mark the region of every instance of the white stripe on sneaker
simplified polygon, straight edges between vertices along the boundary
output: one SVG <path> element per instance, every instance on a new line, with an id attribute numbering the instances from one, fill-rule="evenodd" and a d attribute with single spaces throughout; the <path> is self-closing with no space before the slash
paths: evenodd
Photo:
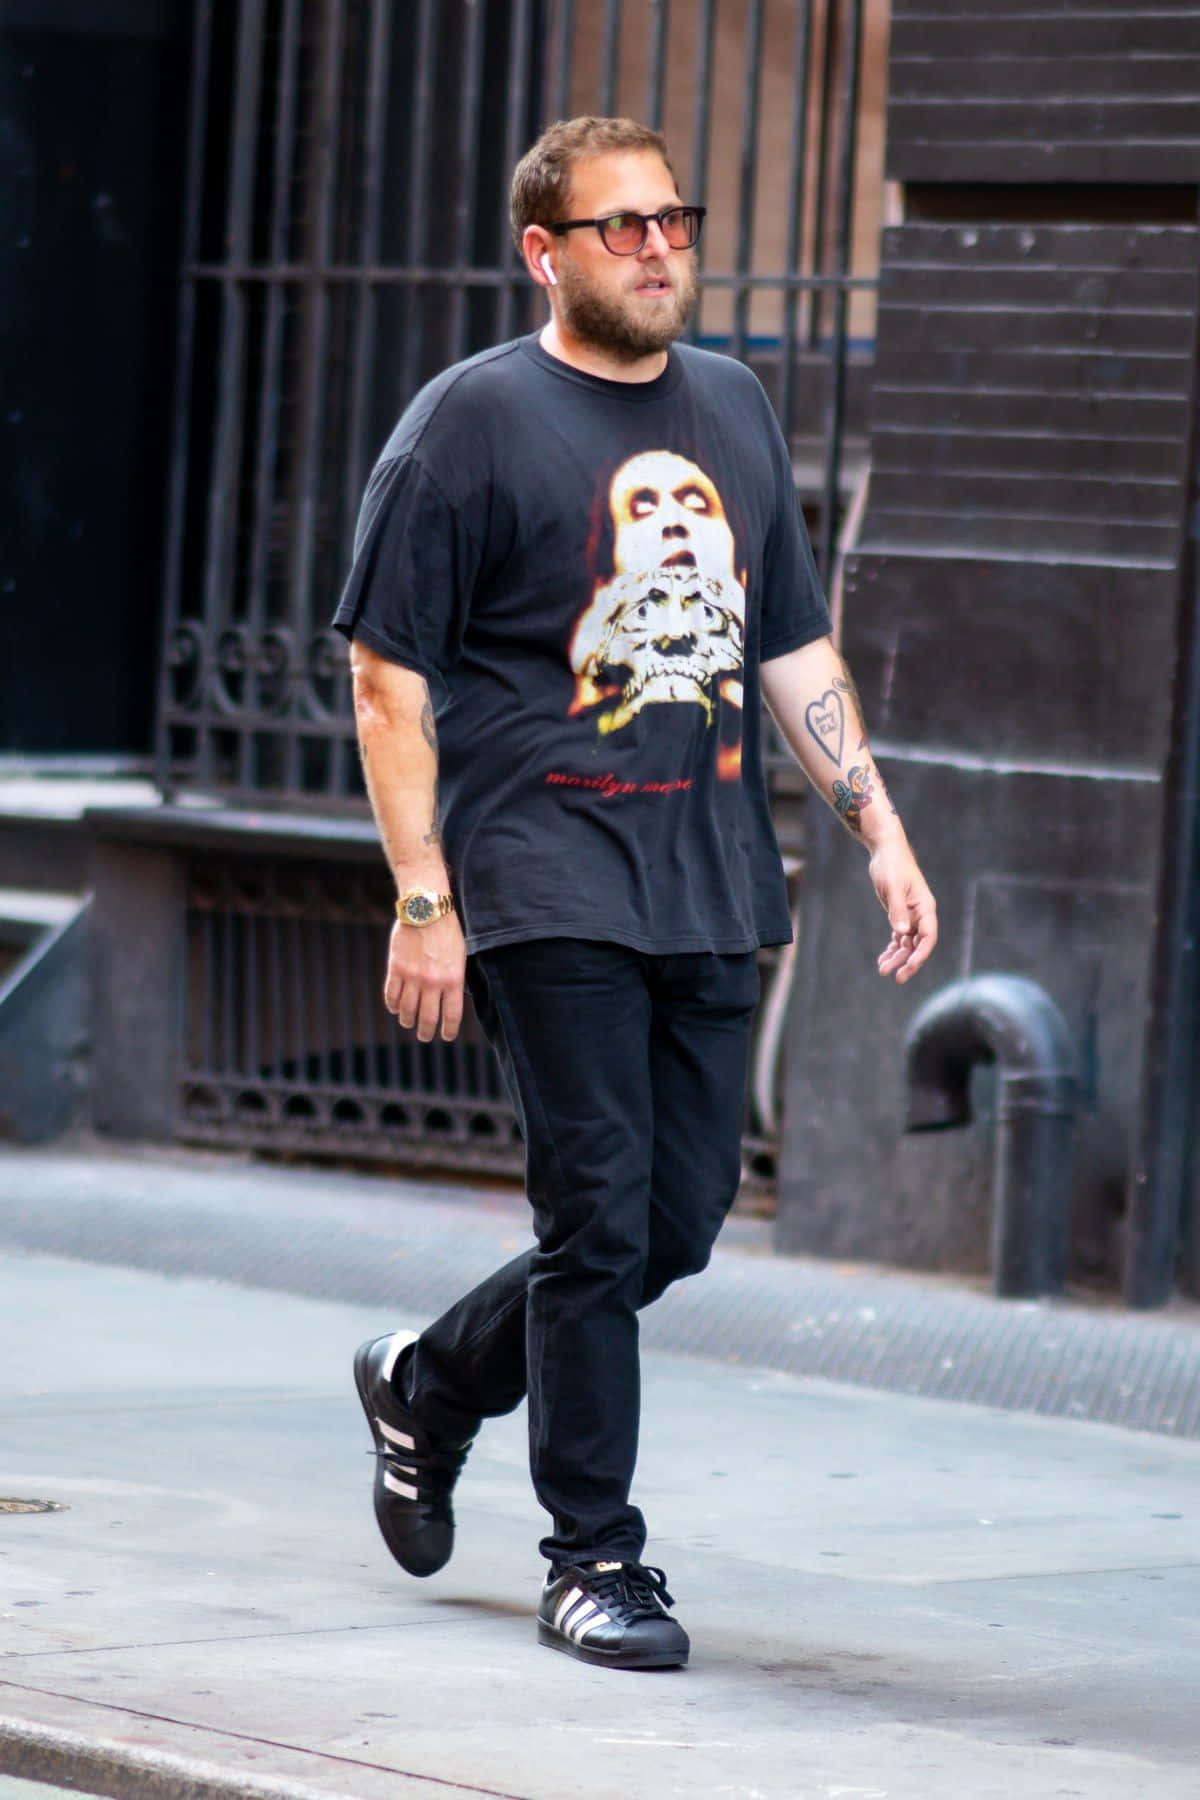
<path id="1" fill-rule="evenodd" d="M 600 1629 L 611 1622 L 607 1614 L 598 1611 L 597 1616 L 587 1620 L 577 1620 L 571 1633 L 576 1642 L 584 1643 L 593 1632 Z"/>
<path id="2" fill-rule="evenodd" d="M 415 1487 L 402 1482 L 389 1470 L 385 1468 L 383 1478 L 383 1485 L 389 1491 L 416 1502 L 419 1498 L 419 1490 Z"/>
<path id="3" fill-rule="evenodd" d="M 594 1632 L 612 1623 L 610 1616 L 592 1599 L 577 1587 L 573 1587 L 562 1597 L 555 1611 L 554 1626 L 564 1635 L 576 1642 L 582 1642 Z"/>
<path id="4" fill-rule="evenodd" d="M 382 1436 L 391 1443 L 409 1450 L 415 1449 L 415 1442 L 411 1435 L 403 1433 L 388 1425 L 379 1415 L 375 1414 L 375 1422 L 379 1429 Z"/>
<path id="5" fill-rule="evenodd" d="M 564 1616 L 575 1604 L 583 1598 L 580 1590 L 576 1587 L 572 1587 L 561 1599 L 555 1613 L 554 1624 L 557 1629 L 562 1629 Z"/>

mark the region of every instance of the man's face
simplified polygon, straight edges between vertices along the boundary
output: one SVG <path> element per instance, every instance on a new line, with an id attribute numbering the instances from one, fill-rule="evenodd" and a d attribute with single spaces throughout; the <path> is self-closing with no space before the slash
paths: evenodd
<path id="1" fill-rule="evenodd" d="M 651 223 L 644 248 L 635 255 L 619 256 L 607 251 L 596 228 L 580 228 L 562 236 L 556 264 L 560 310 L 564 325 L 577 339 L 631 361 L 664 349 L 681 334 L 695 305 L 698 289 L 694 251 L 669 248 L 657 225 Z M 649 215 L 681 203 L 671 174 L 656 151 L 604 153 L 581 161 L 574 167 L 568 218 L 605 217 L 624 210 Z"/>
<path id="2" fill-rule="evenodd" d="M 609 496 L 614 532 L 614 564 L 617 573 L 632 573 L 673 565 L 697 567 L 706 575 L 736 581 L 733 537 L 720 497 L 710 477 L 693 462 L 670 451 L 640 452 L 621 466 L 614 477 Z"/>

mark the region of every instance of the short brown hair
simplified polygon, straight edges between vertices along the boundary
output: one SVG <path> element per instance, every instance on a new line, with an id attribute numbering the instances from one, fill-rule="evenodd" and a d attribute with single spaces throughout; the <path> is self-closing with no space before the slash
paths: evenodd
<path id="1" fill-rule="evenodd" d="M 510 223 L 514 243 L 520 251 L 525 228 L 532 224 L 548 225 L 566 216 L 571 190 L 571 179 L 575 163 L 591 157 L 620 151 L 651 151 L 658 154 L 675 180 L 665 138 L 661 133 L 628 118 L 583 116 L 551 123 L 519 161 L 513 175 L 510 196 Z"/>

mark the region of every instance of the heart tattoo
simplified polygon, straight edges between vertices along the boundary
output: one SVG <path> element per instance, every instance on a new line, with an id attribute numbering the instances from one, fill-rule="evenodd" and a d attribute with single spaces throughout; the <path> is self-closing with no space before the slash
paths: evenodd
<path id="1" fill-rule="evenodd" d="M 839 693 L 832 688 L 824 692 L 820 699 L 809 704 L 805 712 L 806 727 L 822 750 L 836 766 L 840 768 L 843 745 L 845 718 L 843 701 Z"/>

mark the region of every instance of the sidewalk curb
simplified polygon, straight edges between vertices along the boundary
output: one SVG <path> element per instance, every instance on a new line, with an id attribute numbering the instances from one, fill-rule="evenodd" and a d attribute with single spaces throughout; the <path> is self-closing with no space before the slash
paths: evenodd
<path id="1" fill-rule="evenodd" d="M 311 1787 L 290 1779 L 232 1775 L 214 1763 L 157 1751 L 143 1750 L 99 1736 L 90 1736 L 13 1717 L 0 1717 L 0 1774 L 53 1783 L 110 1800 L 355 1800 L 354 1796 Z"/>

